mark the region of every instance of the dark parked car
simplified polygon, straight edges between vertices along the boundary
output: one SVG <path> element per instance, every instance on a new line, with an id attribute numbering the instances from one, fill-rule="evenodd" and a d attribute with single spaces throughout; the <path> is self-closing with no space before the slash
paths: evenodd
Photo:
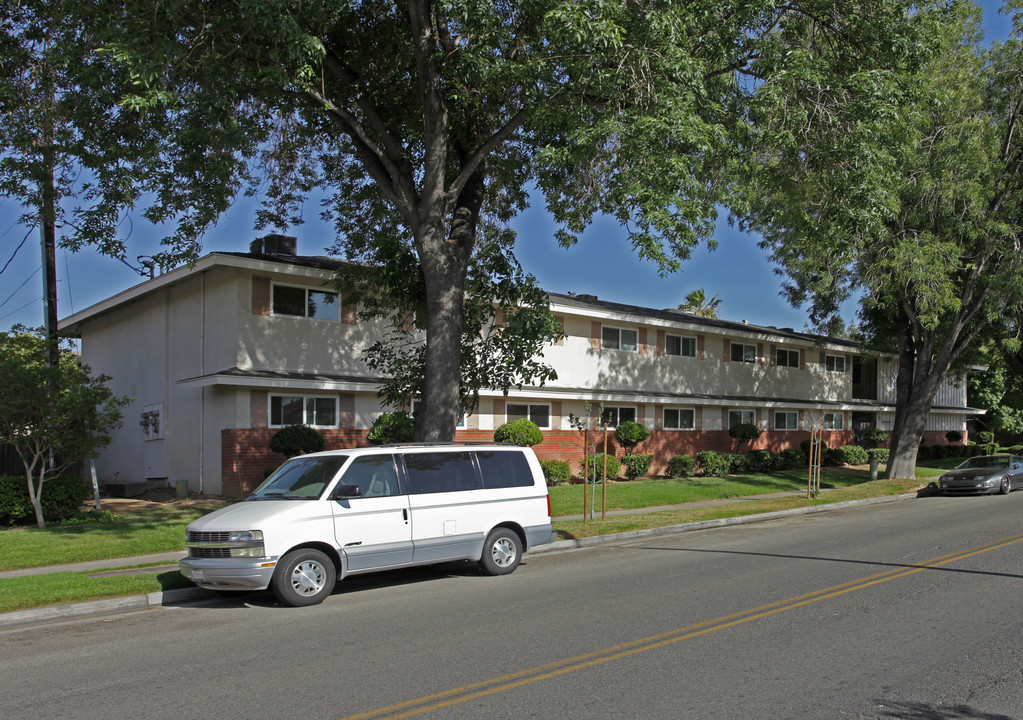
<path id="1" fill-rule="evenodd" d="M 990 455 L 970 458 L 952 470 L 940 476 L 938 483 L 939 491 L 943 494 L 972 494 L 995 493 L 1006 494 L 1018 487 L 1023 487 L 1023 457 L 1015 455 Z"/>

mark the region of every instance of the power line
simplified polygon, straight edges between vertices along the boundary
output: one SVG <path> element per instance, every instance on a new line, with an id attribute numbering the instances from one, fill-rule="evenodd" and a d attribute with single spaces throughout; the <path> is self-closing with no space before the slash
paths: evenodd
<path id="1" fill-rule="evenodd" d="M 31 227 L 26 233 L 23 239 L 2 269 L 0 269 L 0 275 L 2 275 L 7 269 L 27 240 L 33 230 Z M 4 234 L 4 235 L 19 223 L 15 222 Z"/>
<path id="2" fill-rule="evenodd" d="M 11 294 L 0 304 L 0 308 L 7 304 L 33 277 L 41 271 L 41 267 L 39 267 L 22 282 Z"/>

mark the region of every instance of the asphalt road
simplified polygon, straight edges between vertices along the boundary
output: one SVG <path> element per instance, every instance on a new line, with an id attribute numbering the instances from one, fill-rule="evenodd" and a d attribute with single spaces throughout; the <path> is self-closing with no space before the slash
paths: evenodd
<path id="1" fill-rule="evenodd" d="M 927 720 L 1023 718 L 1023 491 L 1006 497 L 928 498 L 532 557 L 510 576 L 491 579 L 460 565 L 346 580 L 322 606 L 301 609 L 280 608 L 266 595 L 0 633 L 0 718 L 398 718 L 892 718 Z"/>

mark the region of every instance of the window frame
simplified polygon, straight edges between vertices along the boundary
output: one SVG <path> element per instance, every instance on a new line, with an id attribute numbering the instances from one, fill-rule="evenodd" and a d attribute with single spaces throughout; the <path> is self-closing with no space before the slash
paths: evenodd
<path id="1" fill-rule="evenodd" d="M 697 357 L 697 338 L 694 336 L 672 333 L 665 333 L 665 355 L 675 357 Z M 678 340 L 679 350 L 677 353 L 669 351 L 669 338 L 674 338 Z M 691 346 L 691 352 L 686 352 L 687 346 Z"/>
<path id="2" fill-rule="evenodd" d="M 639 329 L 608 325 L 601 325 L 601 350 L 612 350 L 622 352 L 635 353 L 639 353 Z M 634 337 L 634 345 L 632 349 L 623 347 L 624 343 L 622 337 L 622 333 L 632 333 Z M 618 337 L 616 347 L 609 346 L 605 333 L 608 331 L 614 331 Z"/>
<path id="3" fill-rule="evenodd" d="M 737 363 L 754 365 L 758 364 L 758 359 L 757 345 L 742 342 L 732 341 L 730 345 L 730 361 Z M 746 360 L 746 349 L 752 349 L 752 359 Z M 740 357 L 736 359 L 736 349 L 741 347 Z"/>
<path id="4" fill-rule="evenodd" d="M 799 415 L 798 411 L 782 410 L 775 410 L 774 415 L 773 429 L 776 431 L 782 431 L 787 432 L 794 431 L 799 429 Z M 785 417 L 786 419 L 782 426 L 779 426 L 779 417 Z M 793 420 L 792 426 L 789 426 L 789 419 Z"/>
<path id="5" fill-rule="evenodd" d="M 752 409 L 736 409 L 728 409 L 728 425 L 726 429 L 729 430 L 736 425 L 746 422 L 745 416 L 750 414 L 751 418 L 748 422 L 751 424 L 756 425 L 756 410 Z M 733 414 L 739 414 L 739 421 L 733 424 L 732 419 Z"/>
<path id="6" fill-rule="evenodd" d="M 795 350 L 787 348 L 776 348 L 775 361 L 777 367 L 786 367 L 798 369 L 800 366 L 801 355 L 800 357 L 800 350 Z M 781 358 L 783 354 L 786 358 L 786 362 L 781 362 Z M 793 355 L 795 360 L 794 364 L 792 363 Z"/>
<path id="7" fill-rule="evenodd" d="M 275 282 L 271 282 L 270 300 L 270 315 L 274 317 L 302 318 L 310 320 L 319 320 L 337 323 L 341 321 L 341 296 L 337 291 L 320 289 L 298 284 Z M 275 292 L 278 287 L 303 291 L 303 314 L 286 313 L 277 311 Z M 336 312 L 333 316 L 309 315 L 310 293 L 317 293 L 323 295 L 330 295 L 334 297 L 334 305 Z"/>
<path id="8" fill-rule="evenodd" d="M 506 402 L 505 409 L 505 422 L 509 422 L 520 417 L 524 417 L 535 423 L 540 430 L 548 430 L 552 429 L 551 418 L 552 420 L 552 412 L 551 405 L 547 403 L 511 402 Z M 533 418 L 533 410 L 538 408 L 543 408 L 546 412 L 547 419 L 544 425 L 537 422 Z M 512 406 L 526 407 L 526 412 L 524 415 L 517 413 L 513 418 L 510 411 Z"/>
<path id="9" fill-rule="evenodd" d="M 823 425 L 823 429 L 828 430 L 839 431 L 844 430 L 844 412 L 831 412 L 829 413 L 824 413 Z M 833 422 L 836 417 L 839 421 L 837 425 Z M 829 426 L 829 416 L 831 419 L 831 423 Z"/>
<path id="10" fill-rule="evenodd" d="M 824 371 L 829 373 L 846 374 L 848 365 L 846 356 L 842 355 L 825 353 Z M 841 369 L 836 368 L 840 360 Z"/>
<path id="11" fill-rule="evenodd" d="M 602 414 L 599 419 L 603 424 L 604 417 L 608 417 L 607 427 L 611 428 L 617 428 L 623 422 L 638 422 L 637 406 L 622 405 L 604 406 Z M 633 417 L 622 420 L 621 415 L 622 410 L 630 411 Z M 612 418 L 607 416 L 613 411 L 615 417 L 613 418 L 614 422 L 611 422 Z"/>
<path id="12" fill-rule="evenodd" d="M 334 429 L 340 427 L 340 399 L 337 395 L 308 393 L 268 393 L 267 406 L 267 428 L 281 428 L 291 424 L 301 424 L 316 428 Z M 280 423 L 274 423 L 274 399 L 300 399 L 302 403 L 302 423 L 292 423 L 284 422 L 284 413 L 283 406 L 280 410 Z M 309 401 L 320 401 L 327 400 L 333 403 L 334 424 L 318 424 L 309 422 Z M 313 415 L 313 420 L 317 411 L 314 408 Z"/>
<path id="13" fill-rule="evenodd" d="M 662 410 L 662 428 L 668 431 L 677 432 L 692 431 L 696 429 L 695 418 L 696 420 L 695 408 L 678 406 L 680 407 L 664 407 Z M 678 414 L 678 422 L 677 426 L 669 426 L 667 419 L 667 412 L 673 412 Z M 682 424 L 683 413 L 689 413 L 690 423 L 688 426 Z"/>

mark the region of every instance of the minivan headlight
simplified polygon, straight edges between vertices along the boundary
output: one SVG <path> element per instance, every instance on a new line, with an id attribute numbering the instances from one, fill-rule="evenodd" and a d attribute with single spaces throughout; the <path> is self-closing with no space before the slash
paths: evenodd
<path id="1" fill-rule="evenodd" d="M 263 558 L 265 555 L 262 530 L 249 530 L 231 532 L 229 536 L 229 542 L 233 545 L 230 549 L 230 556 L 234 558 Z"/>
<path id="2" fill-rule="evenodd" d="M 263 533 L 259 530 L 248 530 L 246 531 L 239 531 L 231 532 L 229 536 L 229 542 L 254 542 L 263 543 Z"/>

